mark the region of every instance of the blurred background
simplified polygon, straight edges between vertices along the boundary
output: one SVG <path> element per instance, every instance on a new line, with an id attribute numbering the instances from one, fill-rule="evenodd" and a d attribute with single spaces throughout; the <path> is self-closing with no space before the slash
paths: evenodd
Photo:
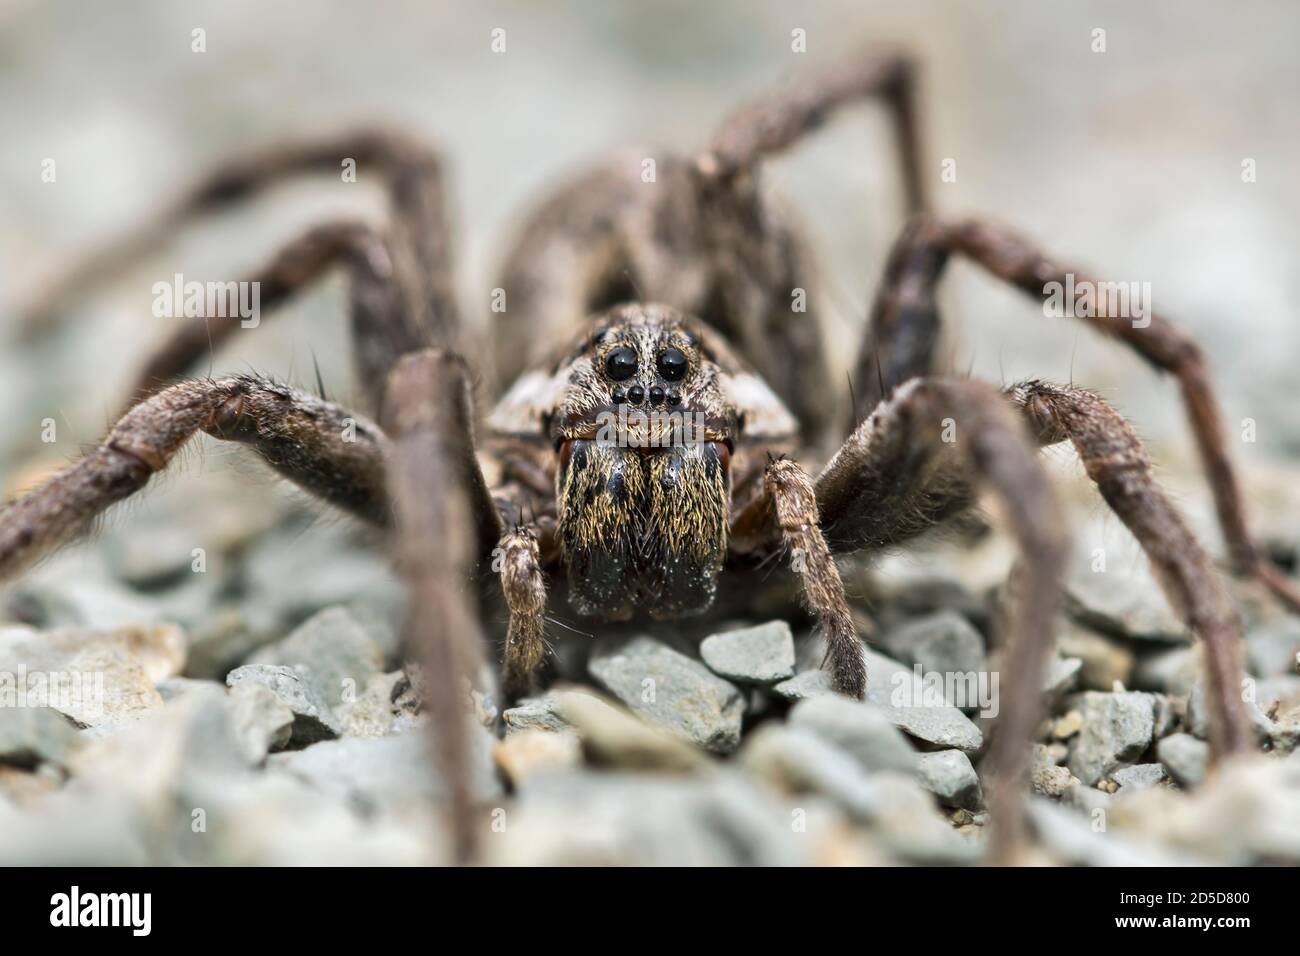
<path id="1" fill-rule="evenodd" d="M 1247 417 L 1257 422 L 1257 442 L 1233 448 L 1251 481 L 1263 482 L 1268 463 L 1300 451 L 1300 420 L 1291 410 L 1300 329 L 1290 313 L 1300 235 L 1299 138 L 1293 109 L 1300 68 L 1293 51 L 1300 10 L 1288 2 L 1116 2 L 882 3 L 836 0 L 806 3 L 384 2 L 195 3 L 4 0 L 0 4 L 0 114 L 6 134 L 0 162 L 0 302 L 6 344 L 0 364 L 0 468 L 11 492 L 32 460 L 66 457 L 101 433 L 141 358 L 175 321 L 151 316 L 152 284 L 177 272 L 202 280 L 240 276 L 306 225 L 339 213 L 379 214 L 378 194 L 329 182 L 296 182 L 181 233 L 168 248 L 67 309 L 59 333 L 35 344 L 14 342 L 14 317 L 68 264 L 158 208 L 213 163 L 286 137 L 379 122 L 397 123 L 440 145 L 449 162 L 458 241 L 458 281 L 468 321 L 481 323 L 510 230 L 550 184 L 605 151 L 637 143 L 693 151 L 735 105 L 872 43 L 912 50 L 922 65 L 923 135 L 934 203 L 942 213 L 994 216 L 1040 240 L 1045 249 L 1109 279 L 1150 282 L 1155 307 L 1191 330 L 1207 348 L 1230 433 Z M 946 283 L 953 367 L 999 381 L 1034 376 L 1095 386 L 1134 419 L 1176 484 L 1195 465 L 1176 390 L 1123 350 L 1058 319 L 959 262 Z M 901 224 L 899 180 L 883 111 L 862 106 L 768 169 L 768 183 L 803 212 L 833 294 L 827 332 L 840 362 L 851 356 L 887 247 Z M 292 381 L 311 382 L 316 360 L 333 397 L 352 395 L 341 279 L 302 295 L 289 310 L 214 358 L 215 371 L 254 367 Z M 58 422 L 58 442 L 40 444 L 41 421 Z M 940 182 L 940 162 L 956 159 L 957 182 Z M 491 52 L 492 29 L 506 30 L 507 52 Z M 1205 498 L 1192 481 L 1188 508 L 1203 513 Z M 807 53 L 790 51 L 795 28 L 806 30 Z M 41 181 L 46 158 L 57 160 L 57 182 Z M 1255 160 L 1257 182 L 1242 182 L 1242 161 Z M 192 51 L 193 29 L 205 30 L 206 52 Z M 1097 29 L 1105 30 L 1105 52 L 1094 52 Z"/>
<path id="2" fill-rule="evenodd" d="M 1300 274 L 1300 127 L 1295 118 L 1300 7 L 1288 0 L 1101 2 L 868 2 L 861 0 L 666 2 L 230 0 L 219 5 L 177 0 L 0 0 L 0 490 L 15 494 L 102 435 L 143 358 L 175 325 L 151 313 L 155 281 L 237 279 L 309 225 L 342 215 L 381 216 L 379 191 L 329 178 L 295 182 L 187 228 L 153 256 L 69 305 L 44 337 L 20 336 L 19 317 L 61 271 L 158 210 L 216 162 L 296 137 L 379 123 L 398 125 L 438 145 L 447 159 L 457 238 L 457 280 L 466 321 L 481 330 L 506 245 L 523 217 L 551 185 L 607 151 L 639 145 L 694 152 L 733 108 L 871 44 L 908 49 L 921 64 L 922 136 L 930 191 L 939 213 L 997 218 L 1099 279 L 1150 283 L 1154 305 L 1204 344 L 1256 528 L 1292 561 L 1300 538 L 1300 418 L 1294 412 L 1300 341 L 1292 294 Z M 58 773 L 0 774 L 0 794 L 33 808 L 6 827 L 8 858 L 23 861 L 411 861 L 428 808 L 399 828 L 382 813 L 365 825 L 339 807 L 339 788 L 426 798 L 424 771 L 393 781 L 420 757 L 389 724 L 402 596 L 376 539 L 277 482 L 239 450 L 201 438 L 184 463 L 114 515 L 92 545 L 69 548 L 3 592 L 0 621 L 89 629 L 66 639 L 95 647 L 115 636 L 99 629 L 150 625 L 168 641 L 140 699 L 162 717 L 118 747 L 118 716 L 82 734 L 87 754 L 66 789 Z M 997 382 L 1036 377 L 1093 386 L 1135 421 L 1174 494 L 1213 551 L 1222 547 L 1175 386 L 1126 353 L 957 261 L 944 284 L 951 366 Z M 370 675 L 363 697 L 384 720 L 346 732 L 338 750 L 358 765 L 319 763 L 325 744 L 270 756 L 267 771 L 217 780 L 182 707 L 186 694 L 223 690 L 231 669 L 293 642 L 299 625 L 332 643 L 335 606 L 344 605 L 382 661 L 342 661 L 340 672 Z M 765 169 L 766 184 L 802 213 L 831 291 L 825 334 L 838 363 L 851 359 L 889 246 L 903 223 L 900 178 L 883 110 L 870 104 L 844 112 L 835 123 Z M 1116 682 L 1188 697 L 1197 666 L 1125 530 L 1110 516 L 1067 449 L 1049 456 L 1071 499 L 1077 549 L 1108 548 L 1107 574 L 1081 569 L 1094 601 L 1154 611 L 1161 640 L 1138 656 L 1177 663 L 1176 679 L 1138 674 L 1132 647 L 1093 637 L 1069 646 L 1102 656 L 1085 685 L 1109 701 Z M 335 276 L 211 358 L 214 373 L 254 369 L 314 389 L 317 367 L 332 399 L 359 399 L 350 364 L 343 280 Z M 663 849 L 731 859 L 686 824 L 684 805 L 580 775 L 554 799 L 585 839 L 602 839 L 587 798 L 649 828 L 625 861 L 658 860 Z M 1266 812 L 1251 790 L 1177 826 L 1198 853 L 1211 829 L 1228 834 L 1219 862 L 1296 858 L 1293 792 L 1262 783 L 1291 813 Z M 1256 631 L 1253 673 L 1281 681 L 1294 709 L 1300 692 L 1292 667 L 1300 631 Z M 995 542 L 954 572 L 975 610 L 1006 575 L 1012 550 Z M 968 551 L 946 560 L 916 552 L 879 561 L 879 575 L 948 574 Z M 197 849 L 183 808 L 214 801 L 226 829 Z M 35 661 L 52 642 L 15 627 L 5 639 Z M 1131 829 L 1150 832 L 1174 816 L 1156 803 Z M 931 862 L 924 843 L 903 827 L 899 853 Z M 541 850 L 524 842 L 511 859 L 556 860 L 546 836 Z M 824 859 L 840 859 L 841 830 L 830 828 Z M 789 839 L 788 815 L 779 806 L 772 833 Z M 194 733 L 162 748 L 148 733 Z M 806 31 L 807 52 L 791 52 L 793 30 Z M 939 179 L 945 159 L 956 160 L 956 182 Z M 491 51 L 494 29 L 505 30 L 506 52 Z M 1243 161 L 1252 160 L 1257 182 L 1243 182 Z M 308 781 L 287 790 L 286 767 Z"/>

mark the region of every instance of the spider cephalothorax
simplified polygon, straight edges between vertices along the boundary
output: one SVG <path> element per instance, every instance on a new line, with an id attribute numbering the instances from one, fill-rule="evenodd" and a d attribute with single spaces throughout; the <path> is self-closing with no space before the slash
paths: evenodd
<path id="1" fill-rule="evenodd" d="M 1036 299 L 1048 283 L 1086 274 L 1053 261 L 1012 231 L 979 221 L 948 222 L 926 214 L 911 65 L 897 56 L 863 56 L 739 112 L 700 154 L 661 164 L 661 180 L 642 180 L 640 164 L 614 161 L 554 195 L 525 225 L 504 272 L 496 354 L 514 381 L 485 417 L 478 436 L 453 285 L 440 158 L 417 140 L 385 131 L 271 149 L 219 170 L 150 227 L 88 261 L 64 286 L 65 293 L 117 269 L 185 220 L 296 172 L 336 171 L 345 156 L 389 183 L 391 226 L 383 231 L 350 220 L 324 224 L 300 236 L 255 275 L 265 311 L 335 264 L 348 271 L 360 385 L 372 407 L 384 409 L 382 429 L 334 402 L 249 376 L 173 381 L 240 329 L 239 319 L 211 315 L 182 327 L 148 363 L 133 404 L 94 451 L 0 512 L 0 579 L 12 576 L 86 527 L 108 506 L 142 488 L 196 431 L 245 443 L 291 481 L 365 520 L 392 529 L 411 599 L 407 646 L 425 662 L 432 721 L 450 782 L 459 850 L 466 857 L 486 823 L 469 798 L 461 675 L 480 655 L 483 634 L 465 580 L 496 572 L 509 619 L 501 672 L 509 694 L 523 694 L 543 675 L 548 581 L 567 577 L 570 605 L 595 619 L 672 618 L 707 612 L 727 574 L 792 575 L 825 645 L 830 689 L 857 699 L 869 691 L 865 657 L 835 558 L 893 548 L 969 510 L 981 485 L 1000 499 L 1024 574 L 1004 640 L 1001 714 L 988 757 L 991 805 L 1004 849 L 1015 832 L 1016 801 L 1053 631 L 1067 536 L 1036 448 L 1068 440 L 1109 504 L 1145 549 L 1174 607 L 1205 642 L 1212 746 L 1222 756 L 1252 744 L 1239 693 L 1238 624 L 1211 562 L 1152 475 L 1151 463 L 1132 429 L 1114 409 L 1085 389 L 1030 380 L 1004 389 L 939 375 L 937 285 L 950 258 L 961 254 Z M 872 95 L 885 101 L 897 131 L 911 221 L 892 249 L 851 374 L 862 408 L 843 403 L 839 449 L 813 478 L 794 456 L 817 457 L 838 389 L 828 381 L 809 252 L 768 206 L 756 175 L 765 158 L 790 146 L 842 106 Z M 1094 315 L 1080 319 L 1180 380 L 1236 572 L 1256 576 L 1293 609 L 1300 597 L 1252 541 L 1204 360 L 1195 342 L 1163 316 Z M 668 303 L 609 306 L 644 291 Z"/>

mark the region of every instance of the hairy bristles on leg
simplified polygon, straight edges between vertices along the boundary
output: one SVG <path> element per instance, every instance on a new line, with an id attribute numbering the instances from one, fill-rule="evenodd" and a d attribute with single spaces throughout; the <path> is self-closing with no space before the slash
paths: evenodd
<path id="1" fill-rule="evenodd" d="M 903 384 L 856 429 L 816 481 L 821 519 L 830 539 L 844 550 L 897 543 L 958 513 L 972 502 L 971 485 L 982 482 L 996 494 L 1020 554 L 1025 583 L 1013 616 L 1004 667 L 999 715 L 988 759 L 992 772 L 990 804 L 995 820 L 994 856 L 1004 861 L 1021 839 L 1024 774 L 1028 742 L 1041 706 L 1041 683 L 1053 642 L 1053 627 L 1066 551 L 1066 535 L 1056 497 L 1023 423 L 996 389 L 979 382 L 918 379 Z"/>
<path id="2" fill-rule="evenodd" d="M 504 658 L 504 678 L 507 694 L 521 697 L 531 689 L 534 675 L 545 655 L 544 620 L 546 593 L 544 578 L 540 567 L 538 539 L 533 531 L 525 527 L 519 527 L 503 536 L 499 544 L 501 585 L 509 612 L 509 622 Z"/>
<path id="3" fill-rule="evenodd" d="M 788 557 L 800 574 L 802 592 L 809 609 L 816 617 L 827 644 L 826 658 L 835 690 L 856 699 L 864 699 L 867 688 L 867 676 L 863 649 L 853 625 L 840 574 L 819 527 L 817 503 L 811 481 L 797 462 L 779 457 L 770 462 L 764 475 L 764 492 L 774 513 Z"/>
<path id="4" fill-rule="evenodd" d="M 1215 755 L 1219 758 L 1251 748 L 1249 730 L 1241 700 L 1240 632 L 1237 618 L 1216 569 L 1183 518 L 1155 480 L 1150 459 L 1130 424 L 1103 400 L 1086 390 L 1034 381 L 1015 385 L 1006 393 L 1021 407 L 1043 445 L 1069 439 L 1105 501 L 1140 543 L 1169 602 L 1189 628 L 1204 641 L 1208 681 L 1211 741 Z"/>
<path id="5" fill-rule="evenodd" d="M 456 411 L 466 387 L 463 365 L 453 353 L 430 349 L 404 358 L 388 377 L 389 429 L 394 441 L 391 487 L 397 516 L 397 559 L 410 593 L 406 637 L 407 651 L 424 665 L 435 757 L 450 791 L 450 823 L 457 862 L 469 862 L 475 855 L 480 838 L 470 786 L 469 715 L 462 682 L 477 669 L 482 639 L 479 623 L 467 595 L 467 582 L 476 560 L 470 493 L 463 483 L 458 454 L 473 446 Z"/>
<path id="6" fill-rule="evenodd" d="M 143 488 L 153 474 L 163 470 L 196 431 L 249 445 L 279 473 L 309 492 L 372 523 L 386 525 L 390 516 L 384 473 L 389 441 L 375 425 L 339 406 L 303 392 L 245 375 L 226 379 L 185 381 L 167 388 L 130 409 L 88 455 L 0 511 L 0 580 L 11 577 L 79 534 L 105 509 Z"/>
<path id="7" fill-rule="evenodd" d="M 908 225 L 895 244 L 872 310 L 870 329 L 862 344 L 854 374 L 869 402 L 909 377 L 934 374 L 939 327 L 936 289 L 951 254 L 961 254 L 1038 301 L 1049 299 L 1052 288 L 1104 288 L 1083 270 L 1074 269 L 1043 254 L 1034 244 L 1009 229 L 981 220 L 947 222 L 923 215 Z M 1214 499 L 1219 522 L 1229 548 L 1235 573 L 1255 576 L 1292 610 L 1300 610 L 1300 590 L 1265 558 L 1251 536 L 1243 493 L 1229 456 L 1223 421 L 1213 391 L 1204 352 L 1192 337 L 1147 304 L 1140 319 L 1133 308 L 1112 310 L 1108 296 L 1096 296 L 1095 314 L 1078 316 L 1086 325 L 1129 346 L 1155 369 L 1177 377 L 1190 424 Z M 1067 316 L 1074 313 L 1074 303 L 1068 303 Z"/>

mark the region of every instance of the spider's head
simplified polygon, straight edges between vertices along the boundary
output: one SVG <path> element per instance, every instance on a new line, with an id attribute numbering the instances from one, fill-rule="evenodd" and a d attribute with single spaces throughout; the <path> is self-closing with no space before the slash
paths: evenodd
<path id="1" fill-rule="evenodd" d="M 703 350 L 686 317 L 665 305 L 618 305 L 597 319 L 594 330 L 568 357 L 568 384 L 548 426 L 559 457 L 557 484 L 560 538 L 569 572 L 571 603 L 580 614 L 623 620 L 639 612 L 657 618 L 675 618 L 705 611 L 712 602 L 726 547 L 730 489 L 729 466 L 737 430 L 737 415 L 726 394 L 719 368 Z"/>

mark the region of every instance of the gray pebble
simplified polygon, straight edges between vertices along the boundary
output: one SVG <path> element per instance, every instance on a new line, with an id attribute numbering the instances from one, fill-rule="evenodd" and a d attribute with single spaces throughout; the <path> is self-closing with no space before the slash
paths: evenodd
<path id="1" fill-rule="evenodd" d="M 79 735 L 71 722 L 55 709 L 42 706 L 0 706 L 0 763 L 31 769 L 44 762 L 63 765 L 69 753 L 79 744 Z"/>
<path id="2" fill-rule="evenodd" d="M 1081 663 L 1078 679 L 1080 689 L 1108 691 L 1112 690 L 1116 682 L 1126 686 L 1131 684 L 1135 660 L 1133 652 L 1117 640 L 1074 625 L 1068 625 L 1057 637 L 1057 650 L 1062 657 L 1079 659 Z"/>
<path id="3" fill-rule="evenodd" d="M 871 778 L 851 755 L 809 730 L 799 727 L 767 724 L 747 738 L 738 758 L 749 771 L 774 783 L 784 789 L 798 793 L 815 793 L 829 798 L 856 820 L 871 821 L 881 808 L 877 789 Z"/>
<path id="4" fill-rule="evenodd" d="M 483 842 L 491 864 L 514 866 L 784 866 L 814 864 L 819 842 L 792 827 L 792 808 L 784 805 L 770 788 L 735 771 L 698 776 L 580 770 L 576 769 L 538 775 L 519 793 L 508 813 L 506 830 Z"/>
<path id="5" fill-rule="evenodd" d="M 871 772 L 893 770 L 909 773 L 915 771 L 917 754 L 907 740 L 882 711 L 868 703 L 856 702 L 836 694 L 804 699 L 793 707 L 788 718 L 791 725 L 807 729 L 852 755 L 863 769 Z"/>
<path id="6" fill-rule="evenodd" d="M 705 664 L 718 675 L 741 684 L 767 685 L 788 679 L 795 674 L 795 655 L 793 639 L 788 622 L 776 620 L 758 626 L 712 634 L 700 643 L 700 654 Z"/>
<path id="7" fill-rule="evenodd" d="M 593 649 L 589 664 L 590 672 L 597 683 L 642 717 L 676 732 L 708 750 L 719 753 L 730 753 L 739 745 L 745 700 L 737 687 L 712 673 L 701 663 L 647 636 L 600 638 Z"/>
<path id="8" fill-rule="evenodd" d="M 536 729 L 558 732 L 572 729 L 568 722 L 557 713 L 560 699 L 555 693 L 548 693 L 541 696 L 522 698 L 515 705 L 501 713 L 507 735 L 523 730 Z"/>
<path id="9" fill-rule="evenodd" d="M 1182 787 L 1187 788 L 1196 786 L 1205 779 L 1209 758 L 1209 745 L 1189 734 L 1180 733 L 1168 736 L 1158 743 L 1156 750 L 1158 758 L 1168 772 L 1170 777 Z"/>
<path id="10" fill-rule="evenodd" d="M 383 668 L 384 658 L 381 648 L 347 608 L 329 607 L 312 616 L 281 641 L 265 647 L 250 657 L 247 663 L 286 666 L 309 674 L 315 694 L 334 712 L 350 697 L 354 699 Z"/>
<path id="11" fill-rule="evenodd" d="M 1293 617 L 1286 617 L 1270 625 L 1258 627 L 1248 631 L 1244 638 L 1248 668 L 1255 676 L 1270 677 L 1297 673 L 1297 656 L 1300 652 L 1300 621 Z"/>
<path id="12" fill-rule="evenodd" d="M 880 641 L 881 647 L 900 662 L 908 665 L 919 664 L 926 671 L 965 673 L 984 671 L 986 665 L 983 639 L 979 632 L 966 618 L 952 610 L 943 610 L 912 620 L 885 633 Z"/>
<path id="13" fill-rule="evenodd" d="M 1159 763 L 1135 764 L 1115 771 L 1111 775 L 1111 779 L 1120 786 L 1120 794 L 1125 795 L 1144 790 L 1156 785 L 1167 778 L 1167 774 L 1163 765 Z"/>
<path id="14" fill-rule="evenodd" d="M 802 671 L 791 678 L 773 686 L 773 692 L 784 699 L 793 701 L 825 696 L 834 695 L 828 674 L 819 668 Z"/>
<path id="15" fill-rule="evenodd" d="M 1189 731 L 1195 736 L 1203 740 L 1209 739 L 1210 716 L 1206 690 L 1207 685 L 1204 679 L 1200 679 L 1194 685 L 1187 701 L 1187 722 Z M 1254 700 L 1241 701 L 1246 718 L 1255 733 L 1256 739 L 1262 742 L 1268 740 L 1273 731 L 1273 722 L 1264 714 Z"/>
<path id="16" fill-rule="evenodd" d="M 946 806 L 976 811 L 983 806 L 983 797 L 979 779 L 967 754 L 957 750 L 947 750 L 920 754 L 917 763 L 917 777 L 922 786 L 938 797 L 940 803 Z"/>
<path id="17" fill-rule="evenodd" d="M 230 698 L 234 728 L 246 757 L 252 763 L 257 763 L 264 759 L 270 751 L 281 749 L 289 744 L 295 721 L 295 714 L 270 687 L 253 681 L 243 681 L 230 688 Z"/>
<path id="18" fill-rule="evenodd" d="M 299 746 L 337 737 L 343 728 L 328 703 L 320 697 L 311 676 L 305 669 L 259 664 L 236 668 L 227 675 L 227 683 L 232 689 L 247 681 L 266 686 L 294 715 L 292 738 Z"/>
<path id="19" fill-rule="evenodd" d="M 918 687 L 912 669 L 867 648 L 868 688 L 867 700 L 882 710 L 896 726 L 911 736 L 937 746 L 975 752 L 982 746 L 983 739 L 979 729 L 958 709 L 944 702 L 942 698 L 932 699 L 928 688 Z"/>
<path id="20" fill-rule="evenodd" d="M 429 762 L 430 747 L 426 729 L 421 724 L 405 732 L 377 738 L 346 738 L 318 743 L 301 750 L 272 754 L 267 760 L 267 770 L 286 772 L 308 783 L 317 790 L 348 801 L 363 812 L 374 812 L 385 807 L 399 807 L 412 801 L 442 800 L 448 796 L 445 783 Z M 472 795 L 481 800 L 497 796 L 501 789 L 492 764 L 491 751 L 494 739 L 484 728 L 471 724 L 470 782 Z"/>
<path id="21" fill-rule="evenodd" d="M 1116 566 L 1104 571 L 1093 571 L 1090 558 L 1074 562 L 1066 583 L 1065 606 L 1069 614 L 1083 625 L 1118 636 L 1156 641 L 1186 643 L 1191 641 L 1192 635 L 1170 607 L 1147 567 Z"/>
<path id="22" fill-rule="evenodd" d="M 1201 672 L 1201 657 L 1199 645 L 1157 650 L 1140 658 L 1134 670 L 1134 686 L 1144 690 L 1160 691 L 1181 697 L 1188 695 Z"/>
<path id="23" fill-rule="evenodd" d="M 1071 700 L 1083 719 L 1082 729 L 1074 740 L 1068 763 L 1071 772 L 1088 786 L 1092 786 L 1125 764 L 1137 761 L 1151 744 L 1155 725 L 1155 707 L 1152 695 L 1140 692 L 1108 693 L 1088 691 Z"/>
<path id="24" fill-rule="evenodd" d="M 868 648 L 864 652 L 868 673 L 868 701 L 882 712 L 894 725 L 913 737 L 938 746 L 974 752 L 982 746 L 982 736 L 977 726 L 958 709 L 946 703 L 942 689 L 932 689 L 917 681 L 911 669 Z M 773 687 L 774 692 L 788 700 L 798 700 L 833 694 L 828 674 L 821 670 L 803 672 Z"/>
<path id="25" fill-rule="evenodd" d="M 1049 748 L 1041 744 L 1034 744 L 1030 767 L 1030 775 L 1031 785 L 1035 792 L 1051 797 L 1060 797 L 1073 787 L 1079 785 L 1078 779 L 1065 767 L 1057 765 Z"/>

